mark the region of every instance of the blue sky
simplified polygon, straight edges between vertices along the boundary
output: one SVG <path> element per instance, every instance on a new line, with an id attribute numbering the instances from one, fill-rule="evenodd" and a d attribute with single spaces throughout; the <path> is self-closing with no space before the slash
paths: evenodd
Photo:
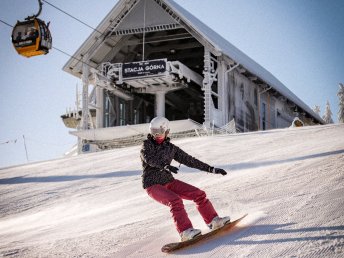
<path id="1" fill-rule="evenodd" d="M 333 118 L 337 122 L 338 102 L 337 92 L 339 82 L 344 82 L 344 2 L 339 0 L 268 0 L 175 0 L 182 6 L 224 37 L 231 43 L 269 71 L 308 105 L 312 108 L 316 105 L 321 106 L 321 116 L 325 108 L 326 100 L 330 101 Z M 27 163 L 23 139 L 25 134 L 28 156 L 30 162 L 59 158 L 76 143 L 76 138 L 68 133 L 69 129 L 64 126 L 60 116 L 69 107 L 73 107 L 75 102 L 75 86 L 81 82 L 61 69 L 69 57 L 55 50 L 45 56 L 25 58 L 15 52 L 10 41 L 11 28 L 0 23 L 0 137 L 0 167 Z M 53 38 L 53 46 L 72 55 L 92 31 L 44 2 L 41 18 L 47 22 L 51 21 L 50 28 Z M 115 0 L 48 0 L 53 4 L 95 28 L 118 1 Z M 0 19 L 12 25 L 28 16 L 37 12 L 39 3 L 35 0 L 0 0 Z M 16 143 L 12 142 L 4 143 L 17 139 Z"/>

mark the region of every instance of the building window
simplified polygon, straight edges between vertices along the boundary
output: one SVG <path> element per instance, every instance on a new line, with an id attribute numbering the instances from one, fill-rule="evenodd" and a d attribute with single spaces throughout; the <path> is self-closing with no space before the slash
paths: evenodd
<path id="1" fill-rule="evenodd" d="M 241 83 L 240 90 L 242 100 L 244 100 L 244 85 L 242 84 Z"/>
<path id="2" fill-rule="evenodd" d="M 134 124 L 139 124 L 140 115 L 139 110 L 135 109 L 134 110 Z"/>
<path id="3" fill-rule="evenodd" d="M 126 106 L 124 102 L 120 102 L 119 106 L 120 110 L 120 125 L 125 125 L 126 123 L 126 112 L 125 108 Z"/>
<path id="4" fill-rule="evenodd" d="M 262 103 L 261 108 L 261 126 L 262 124 L 261 128 L 262 130 L 266 130 L 266 118 L 267 120 L 266 113 L 266 104 L 264 103 Z"/>
<path id="5" fill-rule="evenodd" d="M 215 108 L 218 109 L 218 97 L 214 95 L 211 95 L 213 103 Z"/>
<path id="6" fill-rule="evenodd" d="M 217 95 L 218 93 L 218 87 L 217 82 L 214 82 L 211 87 L 212 91 L 216 93 Z"/>
<path id="7" fill-rule="evenodd" d="M 114 109 L 113 102 L 114 104 L 114 98 L 112 95 L 108 94 L 106 94 L 104 102 L 104 127 L 110 127 L 115 126 L 116 117 L 116 113 Z"/>
<path id="8" fill-rule="evenodd" d="M 211 87 L 212 94 L 211 95 L 213 103 L 215 108 L 217 109 L 219 108 L 218 105 L 219 107 L 218 101 L 219 103 L 218 94 L 218 86 L 217 82 L 214 82 Z"/>
<path id="9" fill-rule="evenodd" d="M 105 119 L 104 124 L 105 122 L 105 127 L 110 127 L 110 101 L 108 97 L 106 97 L 105 104 Z"/>

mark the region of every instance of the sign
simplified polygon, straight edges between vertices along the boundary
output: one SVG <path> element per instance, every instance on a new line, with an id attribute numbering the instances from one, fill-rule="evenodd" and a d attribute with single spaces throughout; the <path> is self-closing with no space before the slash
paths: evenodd
<path id="1" fill-rule="evenodd" d="M 90 144 L 83 144 L 82 147 L 82 152 L 89 152 L 90 150 Z"/>
<path id="2" fill-rule="evenodd" d="M 166 64 L 167 60 L 165 59 L 156 59 L 158 60 L 153 60 L 138 62 L 127 63 L 123 63 L 122 68 L 122 75 L 123 79 L 130 78 L 139 77 L 154 76 L 166 72 Z"/>

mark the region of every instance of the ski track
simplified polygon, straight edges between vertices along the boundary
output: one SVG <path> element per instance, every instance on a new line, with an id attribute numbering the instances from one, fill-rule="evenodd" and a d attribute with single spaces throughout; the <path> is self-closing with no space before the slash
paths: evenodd
<path id="1" fill-rule="evenodd" d="M 165 243 L 179 241 L 167 208 L 151 200 L 141 188 L 139 146 L 20 166 L 0 169 L 0 257 L 191 257 L 344 257 L 344 251 L 344 140 L 344 124 L 248 133 L 235 135 L 182 139 L 172 141 L 194 157 L 231 171 L 226 177 L 204 173 L 182 166 L 176 178 L 189 182 L 205 190 L 220 215 L 230 215 L 233 220 L 248 212 L 247 217 L 240 223 L 240 227 L 234 233 L 168 255 L 159 251 Z M 185 201 L 185 206 L 195 227 L 205 230 L 205 225 L 192 202 Z"/>

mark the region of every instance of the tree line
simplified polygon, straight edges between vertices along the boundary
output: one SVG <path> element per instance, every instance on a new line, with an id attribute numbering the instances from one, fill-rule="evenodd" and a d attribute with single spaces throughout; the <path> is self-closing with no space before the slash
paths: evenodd
<path id="1" fill-rule="evenodd" d="M 338 117 L 338 122 L 340 123 L 344 123 L 344 85 L 343 83 L 339 83 L 339 89 L 337 95 L 339 99 L 339 110 L 337 115 Z M 334 123 L 333 119 L 332 118 L 332 113 L 329 101 L 327 99 L 327 101 L 324 113 L 322 117 L 323 120 L 328 124 Z M 313 109 L 313 111 L 319 115 L 320 117 L 320 106 L 316 105 L 315 105 Z"/>

